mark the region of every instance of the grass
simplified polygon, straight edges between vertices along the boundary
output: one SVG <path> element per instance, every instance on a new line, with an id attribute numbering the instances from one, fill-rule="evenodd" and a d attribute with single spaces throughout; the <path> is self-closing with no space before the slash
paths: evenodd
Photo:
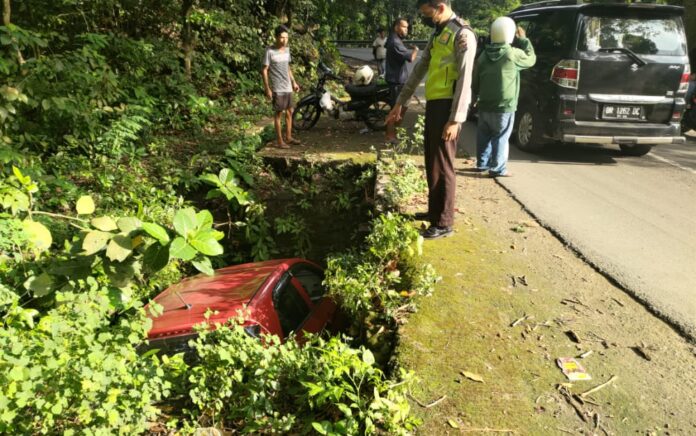
<path id="1" fill-rule="evenodd" d="M 559 301 L 571 297 L 542 274 L 535 274 L 529 264 L 493 235 L 469 222 L 458 222 L 456 226 L 460 230 L 452 237 L 425 243 L 424 255 L 443 277 L 433 296 L 420 302 L 420 309 L 401 330 L 401 341 L 397 351 L 400 365 L 415 370 L 421 381 L 412 396 L 424 405 L 447 396 L 433 408 L 414 407 L 424 422 L 418 433 L 426 435 L 465 431 L 473 434 L 495 432 L 522 434 L 561 434 L 566 431 L 578 434 L 595 431 L 594 414 L 607 432 L 616 434 L 661 429 L 669 422 L 693 430 L 688 386 L 680 391 L 679 371 L 661 371 L 669 359 L 656 363 L 652 368 L 622 344 L 601 344 L 590 332 L 611 336 L 600 324 L 602 316 L 581 316 Z M 581 393 L 618 374 L 619 380 L 591 396 L 598 405 L 586 404 L 580 407 L 587 412 L 585 423 L 558 391 L 557 385 L 568 382 L 556 365 L 557 357 L 575 357 L 592 348 L 595 354 L 581 361 L 595 379 L 572 384 L 571 393 Z M 625 329 L 627 335 L 634 335 L 652 325 L 637 323 L 621 327 L 606 322 L 605 329 Z M 521 275 L 524 271 L 531 286 L 512 287 L 511 275 Z M 577 345 L 565 333 L 570 327 L 586 340 Z M 461 374 L 463 370 L 482 376 L 483 383 L 472 381 Z M 512 323 L 525 315 L 535 316 L 512 327 Z M 657 326 L 655 330 L 664 335 L 671 334 L 665 326 Z M 663 324 L 637 308 L 639 316 Z"/>

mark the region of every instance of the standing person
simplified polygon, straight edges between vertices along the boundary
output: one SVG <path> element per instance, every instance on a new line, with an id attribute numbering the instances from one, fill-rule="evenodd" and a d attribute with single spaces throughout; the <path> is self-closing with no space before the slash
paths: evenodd
<path id="1" fill-rule="evenodd" d="M 473 90 L 479 97 L 478 105 L 479 111 L 477 134 L 477 171 L 489 171 L 490 177 L 510 176 L 507 167 L 509 148 L 509 138 L 511 134 L 518 102 L 520 86 L 520 71 L 533 66 L 536 61 L 534 50 L 523 28 L 517 27 L 510 17 L 499 17 L 492 23 L 490 35 L 491 43 L 487 45 L 477 61 L 473 82 Z M 515 48 L 510 45 L 517 35 L 519 48 Z"/>
<path id="2" fill-rule="evenodd" d="M 290 148 L 289 144 L 296 145 L 301 143 L 292 136 L 292 119 L 293 109 L 292 92 L 299 92 L 299 87 L 295 80 L 290 67 L 291 59 L 289 45 L 289 31 L 286 26 L 280 25 L 274 30 L 275 46 L 267 48 L 263 61 L 262 76 L 266 95 L 272 102 L 275 113 L 274 120 L 276 135 L 276 146 L 280 148 Z M 286 128 L 286 140 L 283 139 L 281 122 L 283 114 L 285 114 Z"/>
<path id="3" fill-rule="evenodd" d="M 387 41 L 384 29 L 380 27 L 377 30 L 377 36 L 372 45 L 373 49 L 373 55 L 375 60 L 377 60 L 379 67 L 379 75 L 382 76 L 385 74 L 385 68 L 386 50 L 385 46 Z"/>
<path id="4" fill-rule="evenodd" d="M 403 42 L 408 33 L 408 21 L 402 17 L 396 19 L 386 43 L 386 66 L 385 79 L 389 87 L 390 95 L 390 103 L 393 108 L 404 84 L 408 77 L 408 70 L 407 63 L 414 62 L 419 51 L 418 47 L 413 46 L 411 50 L 407 49 Z M 386 141 L 393 144 L 396 140 L 395 123 L 390 121 L 386 126 Z M 402 118 L 408 106 L 404 102 L 401 116 Z"/>
<path id="5" fill-rule="evenodd" d="M 471 81 L 476 49 L 476 36 L 470 27 L 452 11 L 447 0 L 418 0 L 417 4 L 423 23 L 435 29 L 422 56 L 404 85 L 395 105 L 387 117 L 388 122 L 400 122 L 403 106 L 413 94 L 427 73 L 425 88 L 426 107 L 424 141 L 424 152 L 428 189 L 428 215 L 431 226 L 422 233 L 427 240 L 452 235 L 456 181 L 454 162 L 461 125 L 466 119 L 471 97 Z"/>

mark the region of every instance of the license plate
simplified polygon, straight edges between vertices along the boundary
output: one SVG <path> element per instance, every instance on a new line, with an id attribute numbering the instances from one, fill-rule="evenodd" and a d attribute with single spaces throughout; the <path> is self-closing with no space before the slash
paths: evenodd
<path id="1" fill-rule="evenodd" d="M 603 119 L 619 119 L 636 120 L 640 120 L 644 119 L 643 110 L 643 106 L 634 106 L 612 105 L 605 105 L 603 109 Z"/>

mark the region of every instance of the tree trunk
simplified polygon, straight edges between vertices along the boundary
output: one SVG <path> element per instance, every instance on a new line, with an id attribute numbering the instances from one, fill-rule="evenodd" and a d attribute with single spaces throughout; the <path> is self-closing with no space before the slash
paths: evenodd
<path id="1" fill-rule="evenodd" d="M 11 7 L 10 0 L 4 0 L 3 3 L 3 24 L 4 26 L 8 26 L 10 24 L 11 20 Z"/>
<path id="2" fill-rule="evenodd" d="M 11 0 L 3 0 L 3 26 L 9 26 L 11 23 Z M 17 61 L 21 67 L 25 62 L 25 61 L 21 52 L 18 47 L 16 52 L 17 56 Z"/>
<path id="3" fill-rule="evenodd" d="M 182 5 L 182 46 L 184 54 L 184 63 L 185 73 L 188 79 L 191 79 L 192 61 L 194 46 L 194 39 L 192 27 L 189 18 L 195 0 L 183 0 Z"/>

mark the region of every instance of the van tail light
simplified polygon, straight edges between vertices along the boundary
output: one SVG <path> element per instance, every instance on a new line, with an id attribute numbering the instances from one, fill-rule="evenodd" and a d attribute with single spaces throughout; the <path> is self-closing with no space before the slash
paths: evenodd
<path id="1" fill-rule="evenodd" d="M 689 82 L 689 80 L 691 73 L 689 64 L 685 64 L 684 71 L 681 77 L 680 84 L 678 89 L 678 93 L 682 94 L 686 94 L 688 90 Z"/>
<path id="2" fill-rule="evenodd" d="M 551 81 L 562 87 L 574 89 L 577 89 L 580 75 L 580 60 L 562 60 L 554 66 L 551 75 Z"/>
<path id="3" fill-rule="evenodd" d="M 672 117 L 672 121 L 677 122 L 678 122 L 681 120 L 682 116 L 682 112 L 680 111 L 674 111 Z"/>

